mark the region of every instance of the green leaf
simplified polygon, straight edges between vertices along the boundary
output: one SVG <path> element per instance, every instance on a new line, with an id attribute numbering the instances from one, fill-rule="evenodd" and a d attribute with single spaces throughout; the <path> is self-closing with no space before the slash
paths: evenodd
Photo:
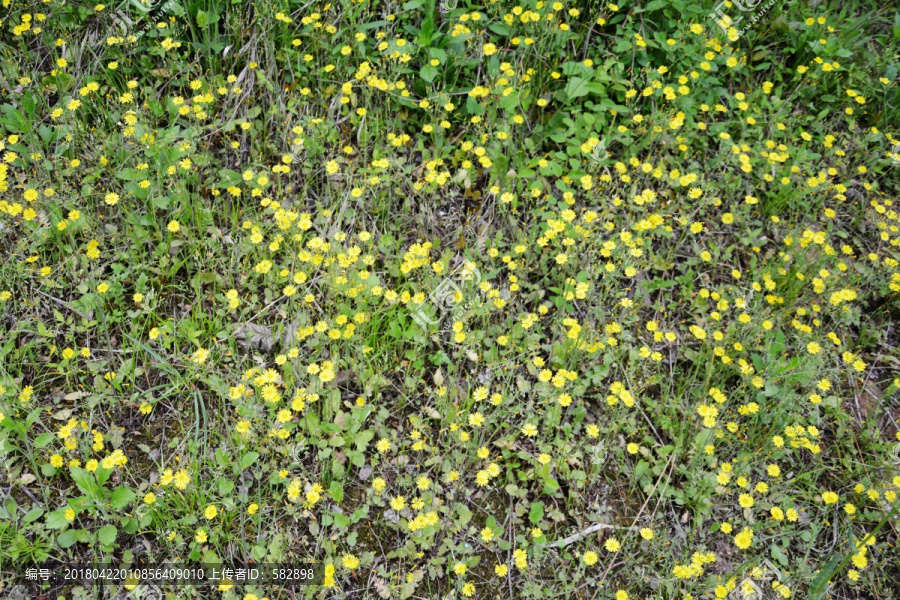
<path id="1" fill-rule="evenodd" d="M 429 65 L 425 65 L 420 71 L 420 75 L 425 82 L 431 83 L 435 79 L 438 74 L 438 70 L 436 67 Z"/>
<path id="2" fill-rule="evenodd" d="M 779 564 L 786 567 L 789 563 L 788 558 L 782 550 L 782 549 L 775 545 L 771 545 L 770 548 L 770 553 L 774 559 L 778 561 Z"/>
<path id="3" fill-rule="evenodd" d="M 217 481 L 218 489 L 221 496 L 226 496 L 230 495 L 234 488 L 235 484 L 229 479 L 223 477 Z"/>
<path id="4" fill-rule="evenodd" d="M 588 92 L 594 94 L 599 95 L 603 95 L 606 91 L 606 87 L 600 83 L 593 82 L 587 84 L 586 87 Z"/>
<path id="5" fill-rule="evenodd" d="M 220 180 L 216 185 L 216 187 L 224 188 L 241 185 L 242 180 L 242 175 L 239 173 L 230 169 L 221 169 L 219 172 Z"/>
<path id="6" fill-rule="evenodd" d="M 42 508 L 36 507 L 30 511 L 24 516 L 22 521 L 24 525 L 32 522 L 39 518 L 43 515 L 44 511 Z"/>
<path id="7" fill-rule="evenodd" d="M 544 176 L 560 177 L 563 172 L 562 166 L 556 162 L 549 162 L 546 167 L 541 168 L 540 173 Z"/>
<path id="8" fill-rule="evenodd" d="M 136 496 L 133 491 L 126 487 L 119 487 L 110 495 L 110 504 L 112 508 L 117 509 L 123 508 L 133 501 Z"/>
<path id="9" fill-rule="evenodd" d="M 551 493 L 558 491 L 560 487 L 559 483 L 553 477 L 549 477 L 544 480 L 545 488 L 545 493 Z"/>
<path id="10" fill-rule="evenodd" d="M 544 506 L 542 502 L 536 502 L 532 504 L 529 515 L 529 519 L 532 523 L 532 524 L 536 525 L 542 520 L 544 513 Z"/>
<path id="11" fill-rule="evenodd" d="M 2 108 L 5 113 L 5 117 L 0 122 L 8 126 L 8 128 L 14 131 L 24 132 L 28 130 L 29 128 L 28 122 L 22 112 L 16 109 L 12 106 L 6 103 Z"/>
<path id="12" fill-rule="evenodd" d="M 351 519 L 345 515 L 341 514 L 334 514 L 334 525 L 339 528 L 347 528 L 351 523 Z"/>
<path id="13" fill-rule="evenodd" d="M 564 91 L 569 100 L 573 100 L 587 95 L 590 91 L 588 86 L 589 82 L 581 77 L 571 77 L 569 80 Z"/>
<path id="14" fill-rule="evenodd" d="M 77 535 L 76 530 L 68 530 L 61 533 L 57 538 L 57 542 L 60 547 L 65 549 L 70 547 L 77 542 Z"/>
<path id="15" fill-rule="evenodd" d="M 118 533 L 117 528 L 113 525 L 107 525 L 98 530 L 98 539 L 100 543 L 105 546 L 111 546 L 116 540 Z"/>
<path id="16" fill-rule="evenodd" d="M 135 518 L 128 518 L 123 524 L 123 530 L 126 534 L 131 535 L 136 533 L 140 525 L 140 521 Z"/>
<path id="17" fill-rule="evenodd" d="M 343 486 L 340 482 L 336 481 L 332 481 L 330 485 L 329 492 L 334 501 L 339 504 L 341 503 L 343 498 L 344 492 Z"/>
<path id="18" fill-rule="evenodd" d="M 97 469 L 96 474 L 98 484 L 101 486 L 108 480 L 114 469 L 106 469 L 101 466 Z"/>
<path id="19" fill-rule="evenodd" d="M 809 586 L 808 591 L 810 600 L 820 600 L 826 589 L 828 581 L 833 575 L 838 564 L 843 558 L 842 554 L 838 553 L 833 557 L 825 567 L 820 570 L 818 575 Z"/>
<path id="20" fill-rule="evenodd" d="M 44 448 L 52 442 L 55 437 L 52 433 L 44 433 L 34 440 L 34 447 L 37 449 Z"/>
<path id="21" fill-rule="evenodd" d="M 501 36 L 509 36 L 511 31 L 509 26 L 498 22 L 493 22 L 489 27 L 490 30 L 497 34 Z"/>
<path id="22" fill-rule="evenodd" d="M 650 466 L 647 462 L 643 460 L 639 460 L 634 470 L 634 479 L 637 480 L 649 470 Z"/>
<path id="23" fill-rule="evenodd" d="M 116 172 L 116 178 L 127 181 L 141 181 L 149 178 L 149 171 L 130 168 L 126 169 L 122 169 Z"/>
<path id="24" fill-rule="evenodd" d="M 242 470 L 248 468 L 256 462 L 260 455 L 259 453 L 250 451 L 242 457 L 240 462 Z"/>
<path id="25" fill-rule="evenodd" d="M 67 508 L 62 508 L 52 512 L 47 515 L 46 526 L 49 529 L 61 529 L 69 525 L 70 522 L 64 516 Z"/>
<path id="26" fill-rule="evenodd" d="M 353 514 L 351 518 L 351 522 L 355 523 L 368 516 L 369 512 L 369 505 L 366 504 L 356 510 Z"/>
<path id="27" fill-rule="evenodd" d="M 265 557 L 267 553 L 266 546 L 254 545 L 251 551 L 251 558 L 257 562 L 261 562 Z"/>
<path id="28" fill-rule="evenodd" d="M 357 447 L 357 451 L 364 451 L 369 442 L 374 438 L 374 432 L 371 430 L 363 430 L 356 435 L 355 440 Z"/>
<path id="29" fill-rule="evenodd" d="M 483 114 L 485 109 L 478 102 L 474 97 L 468 97 L 466 101 L 466 110 L 469 114 L 474 115 L 479 115 Z"/>
<path id="30" fill-rule="evenodd" d="M 73 480 L 81 491 L 86 495 L 96 499 L 99 491 L 99 487 L 93 475 L 85 469 L 77 467 L 70 467 L 70 472 Z"/>

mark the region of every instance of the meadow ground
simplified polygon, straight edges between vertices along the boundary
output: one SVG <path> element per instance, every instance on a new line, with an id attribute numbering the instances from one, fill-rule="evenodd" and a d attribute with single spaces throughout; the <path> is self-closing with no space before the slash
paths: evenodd
<path id="1" fill-rule="evenodd" d="M 0 27 L 0 598 L 157 598 L 147 582 L 28 581 L 26 570 L 89 563 L 206 565 L 237 561 L 300 566 L 315 562 L 315 585 L 280 591 L 272 582 L 161 586 L 167 598 L 281 598 L 691 600 L 766 598 L 892 599 L 900 597 L 900 214 L 898 210 L 900 18 L 896 4 L 868 1 L 692 2 L 688 0 L 557 1 L 131 0 L 110 6 L 77 0 L 2 0 Z"/>

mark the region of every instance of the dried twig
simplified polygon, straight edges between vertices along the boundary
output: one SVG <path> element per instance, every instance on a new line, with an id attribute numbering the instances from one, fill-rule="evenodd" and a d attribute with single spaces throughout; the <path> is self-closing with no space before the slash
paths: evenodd
<path id="1" fill-rule="evenodd" d="M 560 547 L 564 547 L 581 539 L 597 531 L 605 529 L 631 530 L 636 531 L 640 529 L 640 528 L 632 526 L 621 526 L 602 523 L 597 523 L 589 527 L 582 531 L 567 537 L 546 545 L 551 548 Z"/>

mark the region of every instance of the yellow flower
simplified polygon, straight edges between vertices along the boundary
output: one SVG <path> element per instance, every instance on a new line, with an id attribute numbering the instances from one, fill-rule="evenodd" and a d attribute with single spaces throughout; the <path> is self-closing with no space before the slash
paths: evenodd
<path id="1" fill-rule="evenodd" d="M 177 220 L 173 220 L 169 222 L 167 226 L 167 230 L 172 233 L 177 233 L 180 229 L 180 224 Z"/>
<path id="2" fill-rule="evenodd" d="M 182 469 L 175 473 L 173 480 L 176 487 L 181 490 L 185 490 L 187 486 L 190 482 L 190 477 L 186 469 Z"/>
<path id="3" fill-rule="evenodd" d="M 360 560 L 352 554 L 345 554 L 342 559 L 342 566 L 349 570 L 354 570 L 360 566 Z"/>
<path id="4" fill-rule="evenodd" d="M 207 520 L 211 520 L 217 516 L 218 512 L 217 506 L 213 504 L 208 506 L 204 511 L 204 515 Z"/>
<path id="5" fill-rule="evenodd" d="M 735 536 L 735 543 L 738 548 L 743 550 L 749 548 L 752 543 L 753 537 L 753 532 L 746 526 L 742 531 Z"/>

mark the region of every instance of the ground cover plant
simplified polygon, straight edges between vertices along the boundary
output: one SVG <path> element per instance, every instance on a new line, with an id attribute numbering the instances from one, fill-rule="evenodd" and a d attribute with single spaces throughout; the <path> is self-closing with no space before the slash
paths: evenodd
<path id="1" fill-rule="evenodd" d="M 25 579 L 28 568 L 102 562 L 316 564 L 316 584 L 292 589 L 236 581 L 160 588 L 167 598 L 583 598 L 587 599 L 900 598 L 900 349 L 900 214 L 897 207 L 900 14 L 892 3 L 820 1 L 694 3 L 687 0 L 555 1 L 147 0 L 105 6 L 76 0 L 3 1 L 0 24 L 0 598 L 158 597 L 136 580 L 101 586 Z"/>

